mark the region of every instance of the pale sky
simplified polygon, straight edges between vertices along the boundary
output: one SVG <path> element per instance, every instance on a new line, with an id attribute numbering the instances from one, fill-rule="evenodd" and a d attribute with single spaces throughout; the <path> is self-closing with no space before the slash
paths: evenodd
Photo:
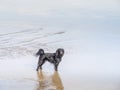
<path id="1" fill-rule="evenodd" d="M 86 27 L 86 24 L 90 29 L 92 26 L 96 27 L 103 28 L 101 27 L 113 29 L 115 28 L 119 30 L 120 14 L 120 1 L 118 0 L 56 0 L 33 0 L 0 0 L 0 21 L 1 23 L 8 22 L 13 23 L 11 22 L 33 23 L 49 25 L 67 27 L 71 26 L 75 28 L 76 27 Z"/>
<path id="2" fill-rule="evenodd" d="M 120 2 L 117 0 L 56 0 L 58 1 L 54 0 L 43 0 L 45 1 L 41 0 L 3 0 L 5 1 L 0 1 L 0 12 L 9 12 L 18 14 L 23 15 L 49 15 L 55 12 L 63 11 L 65 13 L 64 11 L 77 10 L 77 9 L 90 10 L 94 10 L 102 12 L 115 12 L 111 14 L 116 15 L 115 14 L 115 13 L 119 13 L 120 7 L 119 9 L 120 5 Z M 55 10 L 60 10 L 58 11 Z"/>
<path id="3" fill-rule="evenodd" d="M 54 17 L 72 17 L 87 18 L 102 18 L 118 16 L 117 17 L 120 15 L 120 2 L 117 0 L 56 0 L 37 0 L 0 0 L 0 14 L 1 14 L 6 17 L 11 18 L 15 16 L 24 16 L 24 15 L 28 16 L 49 17 L 53 16 Z"/>

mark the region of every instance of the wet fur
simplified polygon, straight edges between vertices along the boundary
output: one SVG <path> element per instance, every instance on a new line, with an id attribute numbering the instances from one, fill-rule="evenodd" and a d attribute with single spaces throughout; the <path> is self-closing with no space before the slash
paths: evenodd
<path id="1" fill-rule="evenodd" d="M 54 64 L 54 68 L 56 72 L 58 70 L 58 66 L 61 61 L 62 58 L 64 54 L 64 49 L 60 48 L 58 49 L 57 49 L 55 53 L 44 53 L 44 50 L 43 49 L 39 49 L 39 50 L 36 54 L 36 56 L 40 56 L 39 57 L 38 65 L 36 70 L 37 72 L 40 68 L 42 71 L 42 66 L 45 62 L 46 61 L 50 62 L 50 63 Z"/>

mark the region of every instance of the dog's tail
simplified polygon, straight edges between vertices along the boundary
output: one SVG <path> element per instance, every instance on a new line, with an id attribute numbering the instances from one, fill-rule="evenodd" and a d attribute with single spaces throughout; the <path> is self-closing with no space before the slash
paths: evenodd
<path id="1" fill-rule="evenodd" d="M 44 50 L 43 49 L 39 49 L 37 53 L 36 52 L 36 56 L 43 55 L 44 54 Z"/>

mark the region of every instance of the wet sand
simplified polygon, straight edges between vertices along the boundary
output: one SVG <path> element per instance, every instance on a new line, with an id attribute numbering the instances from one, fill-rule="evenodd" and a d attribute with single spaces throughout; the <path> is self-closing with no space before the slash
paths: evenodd
<path id="1" fill-rule="evenodd" d="M 68 76 L 61 77 L 59 73 L 60 72 L 47 73 L 43 71 L 38 71 L 40 72 L 35 72 L 36 77 L 32 78 L 27 78 L 17 79 L 1 80 L 0 81 L 0 90 L 120 90 L 119 83 L 120 85 L 120 83 L 110 80 L 106 81 L 108 80 L 98 80 L 87 78 L 78 77 L 72 76 L 74 77 Z"/>
<path id="2" fill-rule="evenodd" d="M 105 77 L 95 75 L 97 76 L 93 77 L 95 76 L 89 77 L 91 76 L 83 73 L 80 74 L 80 73 L 78 70 L 75 74 L 74 70 L 68 71 L 68 69 L 65 69 L 64 65 L 59 67 L 59 71 L 58 72 L 54 72 L 54 70 L 50 69 L 50 67 L 47 63 L 44 68 L 43 71 L 36 72 L 36 62 L 37 64 L 36 58 L 31 57 L 29 56 L 30 57 L 25 57 L 18 60 L 4 60 L 0 61 L 0 90 L 120 90 L 120 80 L 118 76 L 118 78 L 114 77 L 107 78 Z M 64 67 L 63 69 L 61 68 Z M 62 64 L 64 64 L 63 62 Z M 106 76 L 108 77 L 110 76 Z M 85 75 L 82 75 L 83 74 Z"/>
<path id="3" fill-rule="evenodd" d="M 0 80 L 0 90 L 64 90 L 63 87 L 63 85 L 60 77 L 58 72 L 55 72 L 51 74 L 47 74 L 41 71 L 40 71 L 36 73 L 36 77 L 37 75 L 36 79 L 34 78 L 30 78 L 16 79 L 2 80 Z"/>
<path id="4" fill-rule="evenodd" d="M 60 77 L 58 72 L 55 72 L 51 75 L 43 75 L 45 74 L 41 71 L 37 72 L 37 74 L 39 82 L 37 90 L 63 90 L 63 85 Z"/>

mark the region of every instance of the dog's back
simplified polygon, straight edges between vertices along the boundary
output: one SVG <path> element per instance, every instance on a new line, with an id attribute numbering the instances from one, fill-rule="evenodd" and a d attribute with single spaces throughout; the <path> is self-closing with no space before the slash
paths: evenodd
<path id="1" fill-rule="evenodd" d="M 54 63 L 55 59 L 55 53 L 45 53 L 45 59 L 50 62 L 53 63 Z"/>

